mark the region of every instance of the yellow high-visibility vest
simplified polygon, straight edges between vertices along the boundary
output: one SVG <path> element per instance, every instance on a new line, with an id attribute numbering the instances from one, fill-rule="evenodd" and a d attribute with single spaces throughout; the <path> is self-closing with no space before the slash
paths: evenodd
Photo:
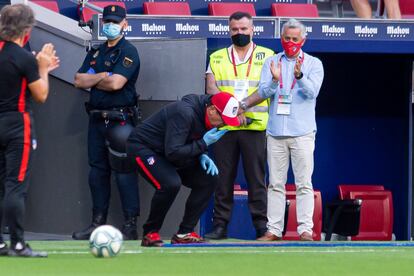
<path id="1" fill-rule="evenodd" d="M 230 93 L 234 96 L 234 90 L 235 80 L 242 79 L 247 79 L 249 84 L 248 91 L 248 95 L 250 95 L 257 91 L 259 83 L 262 67 L 266 59 L 274 54 L 274 52 L 267 48 L 256 45 L 252 53 L 252 57 L 250 69 L 248 77 L 246 77 L 249 65 L 249 58 L 246 62 L 236 66 L 237 76 L 235 74 L 231 56 L 230 56 L 227 48 L 224 48 L 217 51 L 210 55 L 210 66 L 215 78 L 216 84 L 219 90 Z M 247 126 L 234 127 L 226 126 L 225 129 L 236 130 L 252 130 L 261 131 L 265 130 L 268 120 L 268 101 L 263 101 L 262 103 L 250 108 L 244 113 L 247 118 L 257 119 Z"/>

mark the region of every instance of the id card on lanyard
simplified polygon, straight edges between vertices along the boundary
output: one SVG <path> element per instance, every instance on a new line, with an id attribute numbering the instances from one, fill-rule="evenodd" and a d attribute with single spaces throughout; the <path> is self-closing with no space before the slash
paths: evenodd
<path id="1" fill-rule="evenodd" d="M 245 79 L 242 79 L 238 77 L 237 69 L 236 67 L 234 53 L 234 48 L 231 49 L 231 55 L 234 73 L 236 78 L 235 77 L 234 86 L 234 96 L 239 102 L 248 96 L 249 82 L 248 78 L 250 73 L 253 54 L 253 53 L 255 46 L 253 43 L 253 49 L 249 59 L 248 67 Z"/>
<path id="2" fill-rule="evenodd" d="M 297 82 L 296 78 L 293 79 L 292 84 L 289 91 L 287 93 L 283 93 L 283 87 L 282 66 L 282 62 L 281 64 L 280 75 L 280 81 L 279 79 L 280 87 L 280 92 L 278 97 L 277 114 L 280 115 L 290 115 L 291 113 L 291 106 L 293 97 L 292 95 L 292 91 Z M 303 63 L 304 57 L 304 55 L 302 51 L 302 56 L 301 58 Z M 280 61 L 280 63 L 282 58 L 281 56 Z"/>

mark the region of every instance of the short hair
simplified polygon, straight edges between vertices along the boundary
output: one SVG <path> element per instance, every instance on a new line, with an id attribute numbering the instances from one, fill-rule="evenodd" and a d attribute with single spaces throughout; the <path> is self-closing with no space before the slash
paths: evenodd
<path id="1" fill-rule="evenodd" d="M 301 36 L 302 38 L 306 38 L 307 35 L 306 28 L 301 22 L 293 18 L 292 18 L 287 21 L 287 22 L 283 24 L 282 29 L 282 36 L 286 29 L 294 29 L 299 28 L 301 32 Z"/>
<path id="2" fill-rule="evenodd" d="M 246 19 L 252 20 L 252 16 L 249 13 L 245 12 L 237 11 L 230 15 L 229 20 L 229 22 L 233 20 L 239 20 L 243 18 L 248 18 Z"/>
<path id="3" fill-rule="evenodd" d="M 22 4 L 15 4 L 13 5 L 7 5 L 1 9 L 0 14 L 0 39 L 7 41 L 13 40 L 21 37 L 24 33 L 33 27 L 35 23 L 35 19 L 33 10 L 29 6 Z"/>

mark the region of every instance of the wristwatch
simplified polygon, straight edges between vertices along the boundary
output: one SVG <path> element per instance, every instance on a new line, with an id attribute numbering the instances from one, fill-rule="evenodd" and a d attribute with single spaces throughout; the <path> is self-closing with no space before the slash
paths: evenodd
<path id="1" fill-rule="evenodd" d="M 294 77 L 298 80 L 299 80 L 303 77 L 303 73 L 301 71 L 299 76 L 294 75 L 296 76 Z"/>
<path id="2" fill-rule="evenodd" d="M 244 110 L 244 111 L 247 110 L 248 107 L 245 101 L 241 101 L 240 103 L 239 101 L 240 108 Z"/>

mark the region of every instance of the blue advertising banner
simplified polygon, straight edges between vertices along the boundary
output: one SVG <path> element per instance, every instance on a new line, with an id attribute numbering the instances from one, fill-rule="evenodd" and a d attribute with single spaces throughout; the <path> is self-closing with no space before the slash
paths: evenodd
<path id="1" fill-rule="evenodd" d="M 306 26 L 308 37 L 309 39 L 332 40 L 370 41 L 414 41 L 414 24 L 412 23 L 383 21 L 379 22 L 371 21 L 341 21 L 335 20 L 329 21 L 307 20 L 300 20 Z M 284 19 L 280 21 L 280 32 L 282 32 L 282 27 L 286 20 Z"/>
<path id="2" fill-rule="evenodd" d="M 184 18 L 171 17 L 153 18 L 155 17 L 148 18 L 142 17 L 128 17 L 128 28 L 125 32 L 125 34 L 128 39 L 144 38 L 229 38 L 229 33 L 228 20 L 223 18 Z M 263 19 L 259 20 L 255 20 L 254 34 L 255 38 L 274 38 L 276 29 L 277 21 L 273 19 Z M 98 27 L 99 31 L 99 35 L 98 39 L 104 39 L 100 26 L 101 24 L 100 18 Z"/>
<path id="3" fill-rule="evenodd" d="M 410 21 L 366 20 L 346 20 L 324 19 L 302 19 L 301 22 L 305 24 L 309 39 L 331 41 L 383 41 L 390 42 L 394 41 L 405 42 L 414 42 L 414 23 Z M 203 16 L 193 17 L 180 17 L 174 16 L 168 17 L 128 16 L 128 28 L 125 32 L 127 39 L 158 38 L 229 38 L 228 18 Z M 266 39 L 279 38 L 283 24 L 288 20 L 286 18 L 258 17 L 254 17 L 254 35 L 255 39 Z M 102 33 L 101 26 L 101 15 L 99 15 L 98 25 L 95 30 L 99 30 L 98 34 L 94 33 L 94 38 L 100 40 L 105 39 Z"/>
<path id="4" fill-rule="evenodd" d="M 256 12 L 256 15 L 261 16 L 267 16 L 271 15 L 271 5 L 274 3 L 284 3 L 282 4 L 291 3 L 307 3 L 307 0 L 154 0 L 154 2 L 188 2 L 190 6 L 192 16 L 193 15 L 208 15 L 208 4 L 211 3 L 243 3 L 241 4 L 249 3 L 253 4 Z M 125 1 L 127 0 L 122 0 Z"/>

